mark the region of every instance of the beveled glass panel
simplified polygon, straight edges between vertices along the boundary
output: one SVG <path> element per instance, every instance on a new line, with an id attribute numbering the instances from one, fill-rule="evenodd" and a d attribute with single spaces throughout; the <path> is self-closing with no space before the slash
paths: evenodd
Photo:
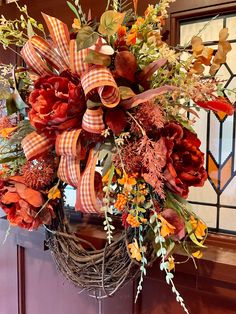
<path id="1" fill-rule="evenodd" d="M 213 206 L 202 205 L 198 205 L 194 204 L 193 206 L 192 204 L 195 213 L 200 216 L 203 220 L 208 226 L 208 227 L 212 228 L 216 228 L 217 208 Z"/>
<path id="2" fill-rule="evenodd" d="M 231 40 L 235 39 L 236 37 L 236 16 L 232 16 L 227 18 L 226 19 L 226 27 L 230 28 L 229 29 L 229 35 L 228 39 Z"/>
<path id="3" fill-rule="evenodd" d="M 226 208 L 222 207 L 220 210 L 220 229 L 236 231 L 236 209 L 230 208 Z"/>
<path id="4" fill-rule="evenodd" d="M 208 26 L 206 26 L 209 21 L 210 20 L 196 21 L 184 24 L 183 23 L 180 27 L 180 44 L 183 45 L 188 44 L 191 39 L 194 36 L 199 35 L 203 40 L 204 41 L 216 41 L 220 38 L 219 37 L 217 30 L 220 30 L 223 26 L 223 18 L 219 18 L 210 22 Z"/>

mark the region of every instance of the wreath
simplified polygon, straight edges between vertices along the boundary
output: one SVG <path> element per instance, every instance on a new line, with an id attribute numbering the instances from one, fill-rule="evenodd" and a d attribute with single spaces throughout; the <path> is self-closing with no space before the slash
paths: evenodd
<path id="1" fill-rule="evenodd" d="M 78 0 L 66 3 L 75 15 L 71 32 L 65 23 L 54 17 L 42 14 L 49 32 L 48 37 L 43 26 L 30 16 L 26 6 L 21 7 L 16 3 L 21 14 L 19 19 L 7 20 L 3 15 L 0 20 L 1 43 L 6 48 L 21 47 L 20 54 L 24 61 L 25 66 L 0 65 L 1 75 L 1 118 L 0 122 L 1 158 L 0 204 L 10 224 L 33 231 L 41 226 L 45 228 L 49 247 L 59 270 L 75 284 L 101 297 L 111 296 L 129 280 L 138 274 L 139 278 L 136 300 L 140 292 L 147 267 L 156 259 L 160 259 L 160 269 L 165 272 L 167 281 L 186 314 L 187 309 L 173 282 L 175 263 L 174 254 L 177 248 L 182 250 L 188 259 L 201 258 L 207 233 L 207 225 L 195 214 L 187 200 L 189 188 L 202 186 L 208 177 L 204 165 L 204 155 L 200 149 L 201 143 L 193 128 L 199 109 L 219 111 L 232 116 L 234 109 L 227 99 L 222 97 L 221 82 L 214 76 L 231 49 L 227 27 L 220 31 L 218 49 L 206 48 L 199 34 L 183 47 L 170 47 L 164 40 L 166 34 L 163 30 L 168 15 L 167 10 L 172 0 L 162 0 L 157 4 L 148 6 L 142 18 L 137 15 L 137 0 L 133 10 L 126 1 L 109 1 L 99 23 L 89 15 L 84 14 Z M 69 185 L 76 190 L 75 210 L 85 216 L 94 215 L 103 220 L 103 228 L 107 239 L 103 248 L 97 247 L 72 228 L 65 214 L 65 190 Z M 204 74 L 205 66 L 210 66 L 209 75 Z"/>

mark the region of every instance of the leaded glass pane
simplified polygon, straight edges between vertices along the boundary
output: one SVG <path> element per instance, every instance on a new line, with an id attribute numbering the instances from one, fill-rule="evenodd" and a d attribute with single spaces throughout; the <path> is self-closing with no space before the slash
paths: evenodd
<path id="1" fill-rule="evenodd" d="M 235 137 L 236 127 L 236 115 L 227 117 L 224 113 L 207 112 L 201 109 L 200 114 L 200 118 L 196 124 L 195 129 L 199 136 L 202 142 L 201 149 L 206 155 L 206 168 L 208 172 L 208 180 L 203 188 L 195 188 L 191 189 L 189 198 L 193 205 L 194 209 L 201 217 L 205 218 L 206 223 L 213 229 L 217 231 L 233 233 L 236 232 L 236 162 L 235 153 L 236 141 Z M 210 22 L 210 19 L 201 19 L 197 21 L 183 22 L 180 27 L 180 44 L 183 46 L 189 43 L 189 39 L 196 35 L 200 35 L 207 46 L 213 47 L 217 44 L 219 31 L 223 27 L 228 27 L 230 35 L 229 38 L 232 46 L 232 50 L 227 57 L 227 63 L 221 66 L 216 75 L 222 82 L 225 88 L 225 95 L 233 104 L 236 100 L 235 94 L 230 91 L 236 87 L 236 64 L 235 60 L 236 52 L 236 16 L 230 15 L 226 15 L 216 18 Z"/>

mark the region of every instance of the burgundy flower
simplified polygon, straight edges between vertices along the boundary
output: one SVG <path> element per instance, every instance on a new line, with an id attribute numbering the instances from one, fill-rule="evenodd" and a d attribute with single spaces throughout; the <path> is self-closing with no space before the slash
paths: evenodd
<path id="1" fill-rule="evenodd" d="M 119 135 L 125 128 L 127 124 L 127 119 L 125 113 L 122 109 L 118 108 L 111 108 L 113 109 L 108 109 L 105 116 L 105 121 L 108 127 L 113 131 L 115 135 Z"/>
<path id="2" fill-rule="evenodd" d="M 175 227 L 174 232 L 175 233 L 171 236 L 173 239 L 174 240 L 181 240 L 185 235 L 185 224 L 183 218 L 178 215 L 174 210 L 170 208 L 166 208 L 161 214 L 162 217 L 169 223 L 173 226 Z"/>
<path id="3" fill-rule="evenodd" d="M 199 148 L 201 143 L 195 134 L 180 125 L 176 123 L 172 122 L 165 125 L 161 135 L 164 137 L 168 153 L 167 154 L 167 164 L 164 173 L 165 178 L 166 182 L 165 183 L 168 188 L 175 193 L 180 195 L 185 198 L 188 196 L 190 186 L 203 186 L 203 185 L 207 178 L 207 173 L 203 166 L 204 162 L 204 153 L 201 152 Z"/>
<path id="4" fill-rule="evenodd" d="M 84 94 L 80 84 L 76 85 L 70 81 L 68 77 L 52 76 L 46 76 L 39 79 L 35 83 L 35 88 L 31 93 L 29 97 L 29 102 L 32 107 L 29 113 L 29 118 L 32 125 L 38 130 L 50 133 L 53 131 L 59 131 L 76 127 L 81 125 L 82 118 L 85 108 Z"/>

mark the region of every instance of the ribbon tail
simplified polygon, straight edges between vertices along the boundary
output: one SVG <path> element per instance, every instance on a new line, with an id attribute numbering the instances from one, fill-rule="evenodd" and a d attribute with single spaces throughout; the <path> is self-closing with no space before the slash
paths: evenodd
<path id="1" fill-rule="evenodd" d="M 35 49 L 31 42 L 29 40 L 24 46 L 21 51 L 21 54 L 26 64 L 36 73 L 41 76 L 48 75 L 53 75 L 53 72 L 48 68 L 46 64 L 40 57 L 35 50 Z"/>
<path id="2" fill-rule="evenodd" d="M 95 170 L 98 156 L 98 152 L 94 154 L 94 150 L 90 150 L 89 156 L 86 168 L 82 176 L 78 186 L 77 192 L 75 209 L 84 213 L 95 213 L 100 214 L 101 212 L 100 207 L 101 209 L 101 205 L 98 198 L 97 194 L 95 190 L 95 182 L 96 172 Z M 100 185 L 96 182 L 96 187 Z M 99 178 L 101 179 L 101 175 Z"/>
<path id="3" fill-rule="evenodd" d="M 68 68 L 70 68 L 69 52 L 69 48 L 70 36 L 69 31 L 67 25 L 58 19 L 49 15 L 42 13 L 44 19 L 46 23 L 55 46 L 57 48 L 67 67 Z"/>

